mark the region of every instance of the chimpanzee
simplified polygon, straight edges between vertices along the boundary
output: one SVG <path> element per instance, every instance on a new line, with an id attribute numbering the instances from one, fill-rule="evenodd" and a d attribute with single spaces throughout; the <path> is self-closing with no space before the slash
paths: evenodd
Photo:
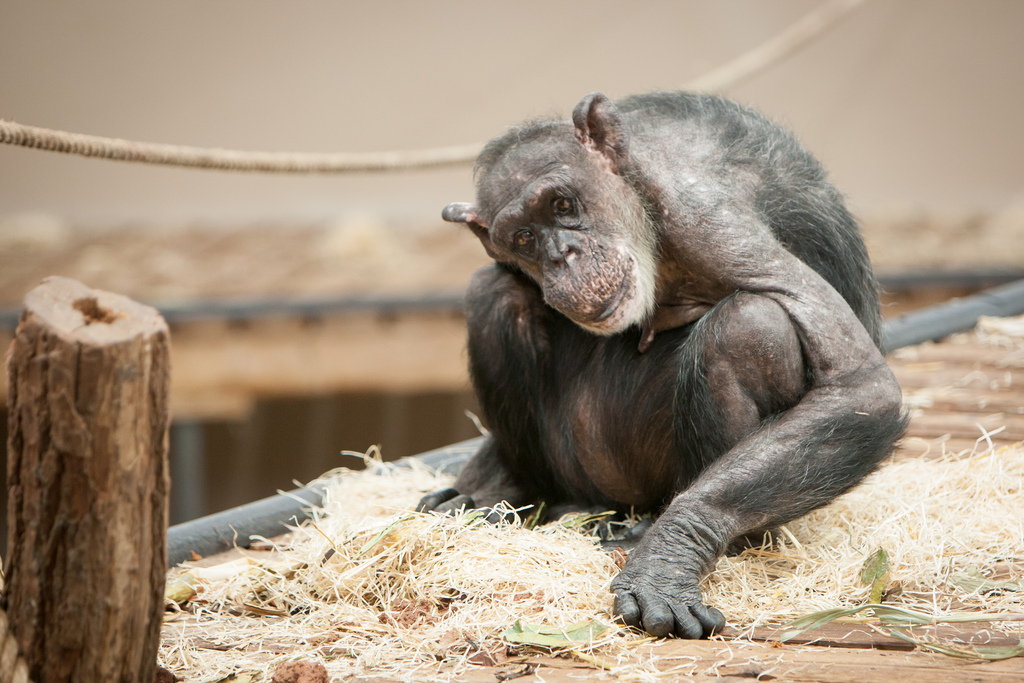
<path id="1" fill-rule="evenodd" d="M 463 506 L 488 508 L 503 500 L 516 507 L 546 501 L 554 510 L 602 508 L 660 513 L 611 585 L 618 617 L 657 636 L 704 637 L 724 627 L 723 613 L 703 604 L 698 583 L 733 541 L 765 532 L 831 501 L 861 480 L 889 453 L 905 428 L 900 388 L 879 351 L 880 321 L 877 285 L 857 226 L 821 167 L 790 133 L 755 112 L 715 95 L 659 91 L 613 102 L 600 93 L 589 94 L 573 109 L 572 121 L 542 120 L 515 127 L 486 145 L 476 163 L 477 204 L 455 203 L 444 208 L 443 219 L 467 224 L 496 262 L 474 274 L 467 296 L 468 344 L 472 382 L 491 433 L 451 488 L 424 497 L 419 509 L 446 512 Z"/>

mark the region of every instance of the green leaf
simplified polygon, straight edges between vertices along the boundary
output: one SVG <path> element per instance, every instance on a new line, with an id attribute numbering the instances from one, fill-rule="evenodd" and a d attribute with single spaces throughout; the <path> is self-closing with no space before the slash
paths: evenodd
<path id="1" fill-rule="evenodd" d="M 961 590 L 970 593 L 986 593 L 994 591 L 1019 592 L 1024 592 L 1024 580 L 1010 581 L 998 581 L 986 578 L 977 568 L 970 568 L 966 574 L 954 574 L 950 580 L 952 584 Z"/>
<path id="2" fill-rule="evenodd" d="M 839 618 L 855 614 L 862 608 L 844 609 L 838 608 L 813 613 L 799 617 L 791 622 L 790 626 L 792 630 L 787 631 L 780 636 L 779 640 L 784 643 L 801 634 L 807 631 L 815 629 L 827 624 Z"/>
<path id="3" fill-rule="evenodd" d="M 985 658 L 990 655 L 1005 658 L 1020 655 L 1019 648 L 991 648 L 997 652 L 986 655 L 978 655 L 986 648 L 976 648 L 971 651 L 963 651 L 958 655 L 944 651 L 954 649 L 942 646 L 932 647 L 896 629 L 945 623 L 974 623 L 1012 621 L 1024 621 L 1024 614 L 1004 613 L 959 613 L 936 616 L 905 608 L 880 604 L 869 604 L 849 609 L 834 609 L 817 612 L 799 617 L 790 624 L 791 629 L 780 636 L 779 640 L 784 643 L 801 634 L 841 618 L 852 616 L 861 612 L 870 611 L 888 631 L 890 635 L 953 656 L 961 656 L 975 658 Z"/>
<path id="4" fill-rule="evenodd" d="M 883 625 L 897 627 L 906 627 L 932 625 L 939 623 L 942 618 L 908 609 L 891 606 L 875 605 L 873 611 L 874 616 L 878 618 Z"/>
<path id="5" fill-rule="evenodd" d="M 226 675 L 220 674 L 205 678 L 199 679 L 192 679 L 197 683 L 249 683 L 260 673 L 256 671 L 248 672 L 234 672 Z"/>
<path id="6" fill-rule="evenodd" d="M 805 632 L 822 626 L 838 619 L 855 615 L 868 610 L 886 626 L 899 627 L 927 625 L 933 625 L 942 621 L 948 622 L 957 620 L 958 615 L 950 615 L 946 617 L 937 617 L 907 609 L 893 606 L 873 603 L 847 609 L 834 609 L 817 612 L 799 617 L 790 624 L 791 629 L 780 636 L 780 642 L 785 642 Z M 984 615 L 971 615 L 976 620 L 982 620 Z"/>
<path id="7" fill-rule="evenodd" d="M 1017 656 L 1024 656 L 1024 639 L 1020 639 L 1017 646 L 993 647 L 977 647 L 973 649 L 981 658 L 987 661 L 996 661 Z"/>
<path id="8" fill-rule="evenodd" d="M 560 525 L 569 529 L 582 529 L 591 524 L 599 522 L 615 514 L 613 510 L 599 513 L 582 513 L 565 517 L 560 521 Z"/>
<path id="9" fill-rule="evenodd" d="M 181 604 L 187 602 L 196 592 L 195 588 L 197 581 L 195 576 L 186 572 L 174 578 L 168 579 L 165 588 L 165 599 Z"/>
<path id="10" fill-rule="evenodd" d="M 888 556 L 884 548 L 879 548 L 866 558 L 860 574 L 861 581 L 871 585 L 869 603 L 881 603 L 887 583 L 890 565 Z"/>
<path id="11" fill-rule="evenodd" d="M 501 635 L 507 642 L 550 648 L 559 648 L 572 647 L 591 641 L 606 630 L 608 626 L 594 620 L 572 624 L 563 628 L 556 627 L 525 624 L 518 620 Z"/>
<path id="12" fill-rule="evenodd" d="M 531 530 L 536 528 L 543 517 L 546 507 L 546 501 L 542 500 L 535 508 L 533 513 L 529 516 L 523 524 L 524 529 Z"/>
<path id="13" fill-rule="evenodd" d="M 370 541 L 363 546 L 356 555 L 357 558 L 362 556 L 374 547 L 384 538 L 395 530 L 402 524 L 416 517 L 413 513 L 399 517 L 390 523 L 373 537 Z"/>
<path id="14" fill-rule="evenodd" d="M 461 519 L 465 526 L 472 526 L 483 522 L 489 513 L 490 509 L 475 508 L 473 509 L 467 510 L 462 514 Z"/>
<path id="15" fill-rule="evenodd" d="M 950 656 L 965 659 L 989 661 L 996 661 L 1024 655 L 1024 640 L 1020 640 L 1017 646 L 993 647 L 957 647 L 919 639 L 897 629 L 887 631 L 889 635 L 929 650 Z"/>

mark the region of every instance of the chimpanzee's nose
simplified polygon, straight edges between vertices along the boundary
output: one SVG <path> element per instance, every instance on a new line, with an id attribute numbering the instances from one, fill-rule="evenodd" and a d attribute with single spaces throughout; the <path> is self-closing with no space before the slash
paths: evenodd
<path id="1" fill-rule="evenodd" d="M 554 232 L 547 242 L 547 253 L 549 258 L 552 262 L 561 264 L 570 263 L 581 251 L 578 241 L 573 235 L 558 232 Z"/>

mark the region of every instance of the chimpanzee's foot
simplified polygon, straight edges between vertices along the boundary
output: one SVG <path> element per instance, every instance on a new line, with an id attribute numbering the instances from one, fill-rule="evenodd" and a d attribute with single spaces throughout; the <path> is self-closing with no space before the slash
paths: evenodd
<path id="1" fill-rule="evenodd" d="M 446 488 L 424 496 L 416 507 L 416 512 L 435 512 L 442 515 L 453 515 L 462 510 L 471 510 L 477 507 L 473 498 L 469 495 L 461 494 L 454 488 Z M 493 524 L 511 520 L 515 513 L 484 507 L 479 509 L 486 511 L 485 520 Z"/>
<path id="2" fill-rule="evenodd" d="M 471 497 L 461 494 L 454 488 L 445 488 L 426 495 L 420 501 L 416 507 L 416 512 L 437 512 L 443 514 L 449 514 L 461 508 L 472 508 L 474 504 Z"/>

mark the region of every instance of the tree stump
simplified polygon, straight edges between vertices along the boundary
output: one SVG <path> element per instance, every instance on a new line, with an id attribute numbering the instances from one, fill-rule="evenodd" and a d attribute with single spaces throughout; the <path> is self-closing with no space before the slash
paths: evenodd
<path id="1" fill-rule="evenodd" d="M 4 598 L 9 619 L 34 683 L 154 680 L 163 608 L 168 510 L 169 336 L 166 323 L 156 310 L 115 294 L 90 289 L 72 279 L 51 277 L 29 293 L 9 355 L 8 536 Z"/>

